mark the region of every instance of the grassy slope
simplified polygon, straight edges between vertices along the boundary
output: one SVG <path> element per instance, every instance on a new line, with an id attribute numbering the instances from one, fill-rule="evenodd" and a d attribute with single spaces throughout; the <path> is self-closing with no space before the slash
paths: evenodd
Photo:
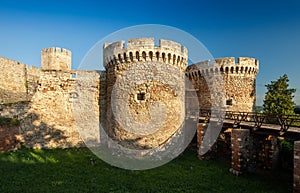
<path id="1" fill-rule="evenodd" d="M 0 192 L 210 192 L 208 193 L 217 192 L 247 192 L 251 193 L 266 192 L 292 192 L 292 184 L 285 181 L 280 180 L 277 175 L 266 174 L 254 175 L 250 174 L 238 177 L 231 175 L 228 171 L 230 166 L 214 161 L 200 161 L 197 159 L 196 152 L 192 150 L 185 151 L 184 154 L 167 164 L 158 168 L 142 171 L 132 171 L 116 168 L 109 165 L 100 160 L 96 157 L 86 148 L 80 148 L 78 149 L 63 149 L 42 150 L 22 149 L 15 152 L 0 153 Z"/>

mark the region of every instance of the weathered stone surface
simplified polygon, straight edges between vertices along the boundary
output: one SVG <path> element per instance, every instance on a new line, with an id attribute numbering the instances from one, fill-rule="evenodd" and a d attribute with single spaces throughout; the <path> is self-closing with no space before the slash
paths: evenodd
<path id="1" fill-rule="evenodd" d="M 300 141 L 295 141 L 294 144 L 294 184 L 293 182 L 294 189 L 294 193 L 300 193 Z"/>
<path id="2" fill-rule="evenodd" d="M 81 71 L 71 70 L 71 52 L 65 49 L 57 48 L 47 48 L 42 50 L 41 61 L 42 69 L 4 58 L 0 58 L 0 104 L 0 116 L 5 117 L 18 118 L 21 122 L 18 133 L 25 145 L 32 147 L 65 147 L 81 145 L 83 141 L 78 132 L 86 129 L 83 137 L 89 141 L 99 141 L 101 136 L 92 134 L 99 128 L 95 123 L 99 122 L 109 135 L 119 142 L 129 146 L 144 148 L 156 147 L 168 140 L 174 134 L 181 123 L 184 112 L 184 102 L 185 92 L 184 73 L 186 73 L 197 90 L 200 104 L 200 108 L 209 108 L 213 105 L 222 107 L 226 106 L 226 100 L 232 99 L 232 105 L 227 105 L 228 110 L 252 111 L 255 99 L 255 76 L 258 71 L 258 61 L 252 58 L 242 58 L 236 63 L 234 58 L 216 59 L 214 66 L 210 66 L 208 60 L 191 66 L 187 70 L 188 53 L 185 47 L 175 42 L 167 40 L 160 40 L 159 45 L 155 46 L 153 38 L 136 38 L 129 40 L 126 48 L 124 40 L 104 45 L 104 60 L 105 72 L 93 71 Z M 127 129 L 123 129 L 113 113 L 115 111 L 124 111 L 124 102 L 128 108 L 126 112 L 129 117 L 120 124 Z M 133 128 L 136 123 L 140 125 L 141 130 L 150 131 L 154 128 L 158 128 L 155 132 L 135 134 L 127 128 Z M 151 114 L 151 110 L 161 109 L 166 110 L 155 117 Z M 149 125 L 154 118 L 166 120 L 162 124 L 155 122 Z M 226 92 L 223 97 L 220 88 L 225 88 Z M 26 103 L 16 103 L 20 101 L 29 101 Z M 116 85 L 119 89 L 113 90 Z"/>
<path id="3" fill-rule="evenodd" d="M 232 160 L 231 167 L 231 172 L 234 174 L 238 175 L 246 171 L 247 171 L 247 163 L 249 159 L 249 143 L 250 131 L 247 129 L 232 129 L 231 138 L 231 145 L 232 157 L 231 162 Z"/>
<path id="4" fill-rule="evenodd" d="M 104 51 L 104 58 L 107 71 L 107 131 L 110 136 L 124 145 L 124 146 L 138 148 L 150 148 L 157 147 L 169 140 L 178 130 L 182 123 L 184 115 L 185 77 L 184 73 L 187 66 L 187 52 L 186 48 L 175 42 L 164 40 L 160 40 L 160 45 L 155 47 L 153 38 L 139 38 L 137 39 L 130 39 L 126 49 L 124 46 L 124 41 L 117 42 L 110 44 L 106 44 Z M 166 111 L 160 113 L 157 111 L 160 107 Z M 154 113 L 151 115 L 151 107 Z"/>
<path id="5" fill-rule="evenodd" d="M 63 70 L 63 71 L 67 70 L 71 70 L 71 51 L 67 50 L 63 48 L 55 47 L 51 47 L 53 48 L 46 48 L 42 50 L 42 54 L 41 61 L 42 70 Z"/>
<path id="6" fill-rule="evenodd" d="M 11 133 L 11 136 L 5 138 L 14 138 L 15 135 L 20 135 L 21 137 L 19 142 L 23 142 L 25 146 L 38 148 L 63 147 L 78 146 L 84 144 L 78 132 L 78 125 L 75 124 L 74 115 L 74 104 L 80 106 L 80 104 L 75 102 L 80 96 L 80 102 L 89 107 L 89 111 L 76 117 L 78 123 L 83 123 L 87 124 L 91 118 L 97 117 L 99 123 L 99 105 L 100 79 L 100 74 L 106 73 L 95 71 L 86 71 L 62 70 L 61 66 L 64 59 L 58 57 L 56 62 L 53 62 L 58 54 L 71 56 L 64 48 L 60 53 L 57 48 L 52 56 L 53 49 L 45 49 L 42 53 L 42 59 L 45 53 L 46 57 L 54 63 L 49 66 L 57 69 L 51 70 L 47 69 L 41 70 L 35 67 L 29 67 L 16 63 L 11 65 L 21 65 L 22 69 L 18 66 L 12 70 L 21 71 L 18 76 L 22 81 L 15 81 L 16 89 L 13 89 L 12 86 L 0 83 L 3 88 L 4 95 L 0 93 L 2 98 L 6 95 L 9 100 L 4 101 L 4 104 L 0 105 L 0 117 L 17 118 L 21 123 L 18 129 L 18 133 Z M 1 75 L 2 79 L 6 77 L 5 81 L 14 84 L 14 77 L 8 78 L 8 76 Z M 11 60 L 6 60 L 6 64 L 1 65 L 6 67 L 11 64 Z M 70 59 L 67 59 L 66 63 L 70 62 Z M 80 81 L 83 77 L 85 81 Z M 29 101 L 27 102 L 17 102 L 19 101 Z M 75 109 L 80 111 L 80 109 L 76 108 Z M 6 68 L 10 71 L 12 69 Z"/>
<path id="7" fill-rule="evenodd" d="M 259 65 L 257 60 L 253 58 L 248 58 L 240 57 L 236 64 L 234 58 L 225 58 L 215 59 L 214 65 L 210 65 L 209 61 L 202 62 L 189 66 L 187 70 L 188 75 L 191 81 L 197 90 L 198 91 L 199 103 L 201 109 L 209 109 L 213 106 L 222 108 L 225 107 L 228 111 L 251 112 L 254 110 L 256 95 L 256 75 L 258 72 Z"/>

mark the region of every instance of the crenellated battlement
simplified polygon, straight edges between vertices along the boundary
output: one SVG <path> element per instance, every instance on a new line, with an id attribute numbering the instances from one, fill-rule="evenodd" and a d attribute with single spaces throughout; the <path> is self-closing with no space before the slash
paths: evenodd
<path id="1" fill-rule="evenodd" d="M 71 51 L 64 48 L 56 47 L 52 47 L 48 48 L 44 48 L 42 51 L 42 54 L 58 54 L 67 55 L 71 56 Z"/>
<path id="2" fill-rule="evenodd" d="M 229 57 L 225 58 L 216 58 L 213 65 L 210 65 L 210 61 L 208 60 L 197 63 L 192 65 L 188 67 L 187 72 L 187 73 L 190 77 L 194 77 L 204 75 L 208 75 L 212 73 L 216 73 L 237 74 L 244 74 L 255 75 L 258 73 L 259 69 L 259 62 L 258 60 L 254 58 L 242 57 L 237 58 L 237 62 L 236 62 L 234 57 Z"/>
<path id="3" fill-rule="evenodd" d="M 134 38 L 127 41 L 120 41 L 104 44 L 103 51 L 103 64 L 107 70 L 103 71 L 95 71 L 71 70 L 71 62 L 72 54 L 70 50 L 58 47 L 52 47 L 41 50 L 41 68 L 31 66 L 5 58 L 0 57 L 0 103 L 6 104 L 24 101 L 30 101 L 22 116 L 11 111 L 11 115 L 22 119 L 20 127 L 20 134 L 24 139 L 24 145 L 30 147 L 67 147 L 81 144 L 82 140 L 76 128 L 88 125 L 92 129 L 95 125 L 103 124 L 109 137 L 124 147 L 146 150 L 153 148 L 159 148 L 173 136 L 181 133 L 180 127 L 186 111 L 185 106 L 190 105 L 187 99 L 191 98 L 195 108 L 206 109 L 215 109 L 215 107 L 226 107 L 228 111 L 235 111 L 248 112 L 253 111 L 256 97 L 256 77 L 259 67 L 259 63 L 255 58 L 239 57 L 219 58 L 212 61 L 207 60 L 188 66 L 188 49 L 177 42 L 162 39 L 156 42 L 154 38 Z M 153 108 L 158 108 L 156 102 L 162 103 L 165 117 L 157 119 L 151 112 Z M 187 87 L 184 72 L 188 76 L 194 89 Z M 102 140 L 101 136 L 92 139 L 88 133 L 89 141 Z M 56 131 L 61 131 L 64 136 L 64 140 L 55 140 L 61 138 Z M 53 136 L 53 140 L 44 141 L 45 137 Z M 75 120 L 82 124 L 81 126 L 75 124 Z M 81 110 L 79 114 L 77 113 L 76 108 Z M 138 130 L 132 130 L 136 125 Z M 115 112 L 122 112 L 116 116 Z M 142 129 L 146 133 L 139 133 Z M 195 90 L 195 95 L 190 91 Z M 198 101 L 194 100 L 197 95 Z M 91 117 L 95 118 L 90 122 Z"/>
<path id="4" fill-rule="evenodd" d="M 176 42 L 168 40 L 159 40 L 159 45 L 155 47 L 154 38 L 136 38 L 132 39 L 129 39 L 125 47 L 125 41 L 120 41 L 112 43 L 104 43 L 104 52 L 103 59 L 105 68 L 115 65 L 144 61 L 158 61 L 174 65 L 184 70 L 187 66 L 188 62 L 188 53 L 187 48 Z"/>
<path id="5" fill-rule="evenodd" d="M 41 62 L 42 70 L 71 70 L 71 59 L 72 55 L 71 51 L 63 48 L 55 47 L 49 47 L 51 48 L 46 48 L 41 51 Z"/>
<path id="6" fill-rule="evenodd" d="M 204 61 L 191 65 L 187 69 L 186 74 L 189 78 L 195 87 L 195 88 L 199 90 L 199 98 L 200 108 L 211 108 L 211 104 L 226 104 L 227 111 L 239 111 L 250 112 L 254 110 L 255 101 L 256 97 L 255 90 L 256 89 L 255 84 L 256 76 L 258 72 L 259 68 L 259 62 L 254 58 L 241 57 L 237 58 L 237 60 L 233 57 L 229 57 L 227 58 L 220 58 L 214 59 L 214 63 L 215 64 L 211 65 L 209 60 Z M 215 94 L 216 90 L 221 93 L 226 93 L 226 99 L 224 98 L 220 101 L 218 101 L 218 94 Z"/>

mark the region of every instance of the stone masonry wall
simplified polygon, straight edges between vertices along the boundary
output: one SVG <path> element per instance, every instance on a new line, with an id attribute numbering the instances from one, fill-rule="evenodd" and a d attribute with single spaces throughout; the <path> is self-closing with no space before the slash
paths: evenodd
<path id="1" fill-rule="evenodd" d="M 124 41 L 117 42 L 105 45 L 104 54 L 104 59 L 107 72 L 107 124 L 108 134 L 124 146 L 144 149 L 158 147 L 169 139 L 172 135 L 176 133 L 181 124 L 184 112 L 184 73 L 187 66 L 187 50 L 178 43 L 166 40 L 160 40 L 160 45 L 155 47 L 153 38 L 138 38 L 129 40 L 126 49 L 124 46 Z M 160 108 L 164 108 L 165 112 L 157 113 Z M 157 114 L 151 114 L 151 109 Z M 134 131 L 137 127 L 139 131 Z"/>
<path id="2" fill-rule="evenodd" d="M 84 141 L 87 146 L 94 146 L 99 144 L 100 140 L 100 133 L 102 132 L 100 129 L 100 120 L 106 117 L 102 109 L 103 100 L 105 101 L 106 94 L 100 92 L 101 86 L 105 85 L 105 72 L 99 71 L 77 71 L 76 76 L 76 83 L 73 91 L 71 92 L 76 95 L 71 100 L 73 104 L 73 115 L 76 125 L 77 129 L 80 133 L 80 136 Z"/>
<path id="3" fill-rule="evenodd" d="M 78 129 L 84 132 L 85 126 L 89 126 L 89 120 L 96 120 L 97 124 L 96 129 L 99 129 L 99 122 L 100 112 L 99 103 L 105 108 L 106 98 L 106 79 L 105 72 L 95 71 L 79 71 L 71 70 L 71 53 L 69 50 L 57 48 L 47 48 L 42 51 L 42 70 L 36 67 L 30 66 L 11 60 L 4 58 L 0 58 L 0 117 L 15 118 L 21 122 L 17 130 L 20 137 L 20 142 L 23 142 L 26 146 L 39 148 L 44 147 L 66 147 L 82 145 L 83 142 L 79 134 Z M 100 95 L 100 78 L 101 80 L 103 89 Z M 5 135 L 8 140 L 16 134 L 14 133 L 9 137 Z M 105 112 L 101 112 L 103 119 L 105 119 Z M 88 107 L 88 110 L 83 110 Z"/>
<path id="4" fill-rule="evenodd" d="M 32 66 L 25 68 L 27 69 L 26 73 L 27 77 L 27 84 L 26 82 L 27 90 L 27 97 L 29 101 L 36 92 L 39 85 L 39 79 L 41 75 L 41 71 L 40 68 L 33 66 Z"/>
<path id="5" fill-rule="evenodd" d="M 35 92 L 38 85 L 38 80 L 40 76 L 40 69 L 36 67 L 32 66 L 29 67 L 25 64 L 19 62 L 4 58 L 0 58 L 0 103 L 13 103 L 21 101 L 29 101 Z"/>
<path id="6" fill-rule="evenodd" d="M 189 66 L 187 73 L 195 88 L 198 92 L 199 102 L 200 108 L 206 109 L 210 109 L 213 104 L 218 106 L 217 102 L 218 103 L 224 103 L 227 110 L 230 111 L 236 111 L 253 112 L 256 98 L 256 89 L 255 85 L 256 75 L 258 72 L 258 61 L 252 58 L 246 58 L 240 57 L 236 64 L 234 58 L 225 58 L 215 59 L 214 65 L 210 65 L 209 61 L 202 62 Z M 223 102 L 218 99 L 221 93 L 225 93 L 226 97 L 222 98 Z M 221 74 L 222 78 L 219 78 Z M 223 91 L 219 89 L 224 89 Z"/>
<path id="7" fill-rule="evenodd" d="M 24 114 L 29 110 L 30 103 L 27 101 L 25 102 L 20 102 L 8 104 L 0 104 L 0 117 L 11 118 L 22 119 Z"/>
<path id="8" fill-rule="evenodd" d="M 201 72 L 200 69 L 202 69 L 202 64 L 200 64 L 189 66 L 187 72 L 189 79 L 194 87 L 197 93 L 200 109 L 209 109 L 213 108 L 214 109 L 218 108 L 220 109 L 225 108 L 226 93 L 223 79 L 223 75 L 220 71 L 215 71 L 215 69 L 211 69 L 209 70 L 207 69 Z M 208 65 L 210 64 L 208 63 L 204 63 Z"/>
<path id="9" fill-rule="evenodd" d="M 83 72 L 69 71 L 42 71 L 42 73 L 37 91 L 32 98 L 30 108 L 21 123 L 21 132 L 24 136 L 26 145 L 37 147 L 65 147 L 82 145 L 83 142 L 78 132 L 74 117 L 74 105 L 73 101 L 79 97 L 78 91 L 85 90 L 85 96 L 81 95 L 81 102 L 89 104 L 92 102 L 92 106 L 99 111 L 98 102 L 99 91 L 98 87 L 100 78 L 97 78 L 97 71 L 88 72 L 82 71 Z M 76 80 L 78 72 L 82 78 L 83 76 L 90 77 L 88 76 L 95 77 L 94 82 L 90 83 L 93 85 L 86 85 L 81 89 Z M 96 102 L 89 100 L 88 96 L 94 98 Z M 82 120 L 75 120 L 79 122 Z M 92 89 L 94 87 L 97 89 Z"/>
<path id="10" fill-rule="evenodd" d="M 295 141 L 294 144 L 294 184 L 293 182 L 294 189 L 294 193 L 300 193 L 300 141 Z"/>
<path id="11" fill-rule="evenodd" d="M 0 105 L 0 117 L 13 118 L 20 120 L 20 126 L 14 128 L 7 133 L 1 130 L 0 137 L 4 137 L 3 142 L 18 139 L 18 143 L 22 142 L 25 146 L 38 148 L 63 147 L 71 147 L 83 145 L 83 141 L 78 131 L 80 126 L 82 131 L 88 127 L 92 119 L 96 119 L 99 124 L 99 96 L 100 74 L 103 78 L 102 72 L 94 71 L 42 71 L 36 91 L 30 102 L 21 102 L 10 104 L 6 104 Z M 83 107 L 88 107 L 88 110 L 84 111 L 79 109 Z M 72 78 L 73 74 L 77 76 Z M 93 134 L 98 133 L 93 131 Z M 105 98 L 104 94 L 101 95 Z M 97 130 L 99 125 L 96 126 Z"/>
<path id="12" fill-rule="evenodd" d="M 255 111 L 254 110 L 255 103 L 256 99 L 256 95 L 255 76 L 246 74 L 241 76 L 237 75 L 224 74 L 224 78 L 223 79 L 225 84 L 226 96 L 226 97 L 228 101 L 232 101 L 232 104 L 227 104 L 227 110 L 230 111 L 251 112 Z"/>
<path id="13" fill-rule="evenodd" d="M 21 138 L 20 138 L 18 126 L 11 124 L 9 125 L 0 125 L 0 152 L 2 152 L 17 149 L 19 146 Z"/>
<path id="14" fill-rule="evenodd" d="M 4 118 L 2 117 L 13 119 L 14 122 L 10 123 L 8 123 L 0 124 L 0 152 L 2 151 L 6 151 L 13 150 L 19 147 L 21 142 L 24 142 L 23 137 L 20 133 L 20 128 L 18 122 L 18 120 L 22 120 L 23 116 L 27 111 L 29 106 L 29 102 L 17 102 L 19 103 L 8 104 L 4 104 L 0 105 L 0 118 Z"/>
<path id="15" fill-rule="evenodd" d="M 249 159 L 249 148 L 248 150 L 250 131 L 247 129 L 233 129 L 231 135 L 231 140 L 232 160 L 231 167 L 232 165 L 231 172 L 237 175 L 241 174 L 242 173 L 247 170 L 247 163 Z"/>
<path id="16" fill-rule="evenodd" d="M 86 129 L 84 124 L 75 125 L 80 121 L 91 127 L 95 127 L 87 121 L 92 120 L 96 123 L 98 118 L 108 134 L 118 140 L 142 148 L 148 148 L 158 146 L 170 138 L 176 131 L 184 114 L 184 75 L 186 71 L 188 58 L 186 48 L 178 43 L 167 40 L 160 40 L 159 45 L 155 47 L 153 38 L 138 38 L 129 40 L 126 48 L 124 40 L 104 45 L 104 62 L 107 72 L 87 71 L 77 71 L 71 70 L 71 52 L 65 49 L 57 48 L 47 48 L 42 50 L 42 70 L 35 67 L 29 67 L 24 64 L 4 58 L 0 58 L 0 103 L 15 103 L 21 101 L 31 101 L 19 113 L 14 109 L 8 111 L 0 109 L 0 116 L 9 117 L 16 117 L 21 120 L 20 133 L 24 138 L 25 144 L 32 147 L 64 147 L 83 144 L 77 129 Z M 258 61 L 251 58 L 240 58 L 236 64 L 234 58 L 215 59 L 215 65 L 211 67 L 207 61 L 193 65 L 188 68 L 187 73 L 197 90 L 200 104 L 200 108 L 210 108 L 214 105 L 223 107 L 227 100 L 231 100 L 231 104 L 227 106 L 228 110 L 251 111 L 255 101 L 255 76 L 258 71 Z M 141 128 L 149 127 L 150 130 L 153 126 L 160 128 L 150 135 L 143 133 L 137 135 L 132 131 L 122 129 L 122 127 L 131 128 L 135 124 L 139 124 Z M 159 125 L 158 121 L 149 126 L 153 116 L 150 111 L 161 108 L 165 110 L 156 117 L 165 119 L 164 125 Z M 132 117 L 122 123 L 118 123 L 117 118 L 113 112 L 122 112 Z M 128 107 L 127 111 L 121 110 L 124 100 Z M 222 96 L 220 88 L 224 88 L 227 96 Z M 97 140 L 89 135 L 85 136 L 92 141 Z M 120 86 L 114 91 L 115 86 Z M 118 99 L 112 102 L 112 98 Z"/>
<path id="17" fill-rule="evenodd" d="M 50 48 L 46 48 L 42 50 L 41 59 L 41 65 L 43 70 L 63 70 L 61 71 L 71 70 L 71 66 L 72 62 L 71 57 L 72 59 L 72 55 L 71 51 L 63 48 L 56 47 L 52 47 Z"/>
<path id="18" fill-rule="evenodd" d="M 52 71 L 43 71 L 40 79 L 39 80 L 39 86 L 31 101 L 31 107 L 27 114 L 22 121 L 21 127 L 21 131 L 25 138 L 26 145 L 31 146 L 40 147 L 66 146 L 71 143 L 77 144 L 80 140 L 74 124 L 74 120 L 72 114 L 72 103 L 70 100 L 72 96 L 71 92 L 76 81 L 71 78 L 70 72 Z M 72 140 L 68 139 L 72 138 Z"/>
<path id="19" fill-rule="evenodd" d="M 8 103 L 27 100 L 26 78 L 26 65 L 19 62 L 4 58 L 0 58 L 0 103 Z"/>

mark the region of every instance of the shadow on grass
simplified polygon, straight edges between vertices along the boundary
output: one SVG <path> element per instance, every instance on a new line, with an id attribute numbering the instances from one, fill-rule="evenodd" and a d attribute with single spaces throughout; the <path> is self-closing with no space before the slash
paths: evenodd
<path id="1" fill-rule="evenodd" d="M 292 184 L 271 173 L 257 174 L 258 175 L 251 174 L 238 177 L 232 175 L 228 172 L 229 166 L 221 162 L 215 161 L 202 161 L 198 160 L 194 149 L 188 149 L 176 159 L 161 167 L 148 170 L 134 171 L 120 169 L 109 165 L 99 159 L 86 148 L 59 149 L 37 150 L 23 148 L 14 152 L 0 153 L 0 192 L 235 192 L 285 192 L 292 192 Z"/>

